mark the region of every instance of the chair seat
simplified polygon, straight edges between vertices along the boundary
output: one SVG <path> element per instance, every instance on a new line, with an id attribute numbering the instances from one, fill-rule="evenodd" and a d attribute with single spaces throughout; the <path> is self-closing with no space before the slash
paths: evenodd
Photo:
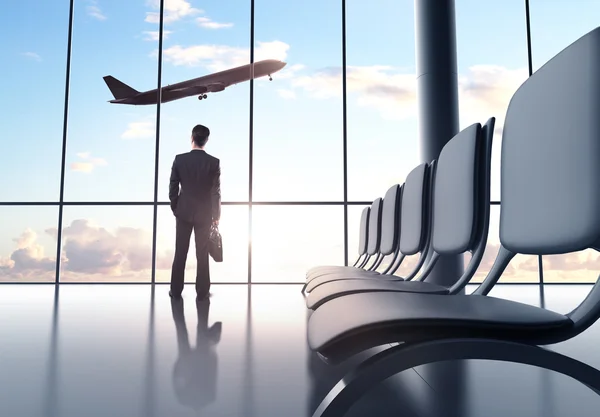
<path id="1" fill-rule="evenodd" d="M 308 309 L 315 309 L 327 302 L 336 298 L 347 295 L 356 293 L 379 292 L 409 292 L 433 294 L 448 294 L 448 288 L 446 287 L 424 281 L 393 281 L 381 279 L 345 279 L 341 280 L 328 282 L 317 287 L 311 292 L 307 298 L 306 302 Z"/>
<path id="2" fill-rule="evenodd" d="M 349 266 L 348 267 L 340 266 L 336 267 L 330 266 L 327 267 L 323 267 L 315 270 L 306 274 L 306 282 L 310 282 L 312 280 L 321 276 L 336 273 L 356 273 L 354 272 L 363 273 L 372 273 L 379 274 L 374 271 L 370 271 L 360 268 Z"/>
<path id="3" fill-rule="evenodd" d="M 312 292 L 316 287 L 329 282 L 333 282 L 341 280 L 355 280 L 359 279 L 366 280 L 371 280 L 402 281 L 402 277 L 393 275 L 383 274 L 373 271 L 349 271 L 345 272 L 339 272 L 324 274 L 314 278 L 307 282 L 306 292 Z"/>
<path id="4" fill-rule="evenodd" d="M 306 275 L 307 277 L 313 274 L 318 273 L 321 271 L 334 270 L 342 268 L 343 269 L 352 268 L 356 268 L 354 267 L 350 267 L 339 265 L 322 265 L 324 266 L 319 266 L 311 268 L 307 271 Z"/>
<path id="5" fill-rule="evenodd" d="M 308 322 L 308 341 L 310 348 L 326 357 L 349 356 L 375 346 L 380 346 L 386 343 L 420 341 L 435 338 L 472 338 L 483 337 L 537 344 L 555 343 L 548 338 L 556 337 L 573 325 L 571 319 L 563 315 L 544 309 L 520 303 L 487 296 L 471 295 L 443 295 L 408 293 L 382 292 L 353 294 L 331 300 L 313 312 Z"/>

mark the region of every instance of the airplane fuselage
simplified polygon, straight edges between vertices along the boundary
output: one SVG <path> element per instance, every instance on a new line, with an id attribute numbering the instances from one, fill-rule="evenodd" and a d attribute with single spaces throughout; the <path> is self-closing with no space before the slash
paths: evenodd
<path id="1" fill-rule="evenodd" d="M 221 91 L 232 85 L 273 74 L 283 68 L 287 64 L 277 60 L 264 60 L 255 63 L 245 65 L 189 80 L 166 86 L 161 88 L 161 103 L 164 103 L 183 98 L 197 95 L 201 96 L 208 93 Z M 153 89 L 125 98 L 110 100 L 110 103 L 120 104 L 141 105 L 151 105 L 157 103 L 157 89 Z"/>

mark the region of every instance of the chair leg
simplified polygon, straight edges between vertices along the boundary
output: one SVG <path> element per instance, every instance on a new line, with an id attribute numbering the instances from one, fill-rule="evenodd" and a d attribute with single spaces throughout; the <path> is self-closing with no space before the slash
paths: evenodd
<path id="1" fill-rule="evenodd" d="M 442 361 L 472 359 L 492 360 L 526 364 L 554 371 L 571 377 L 587 386 L 600 395 L 600 371 L 588 365 L 563 355 L 537 346 L 505 341 L 478 339 L 449 339 L 425 342 L 401 344 L 386 350 L 369 358 L 347 374 L 326 396 L 311 417 L 341 417 L 373 386 L 398 373 L 417 366 Z"/>

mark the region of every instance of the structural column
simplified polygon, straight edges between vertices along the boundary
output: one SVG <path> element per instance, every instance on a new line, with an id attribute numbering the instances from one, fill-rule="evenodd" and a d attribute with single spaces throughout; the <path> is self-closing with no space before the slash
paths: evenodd
<path id="1" fill-rule="evenodd" d="M 442 148 L 459 130 L 458 91 L 455 13 L 455 0 L 415 0 L 416 75 L 417 79 L 417 99 L 419 110 L 419 130 L 421 162 L 430 162 L 438 157 Z M 453 285 L 464 270 L 463 255 L 441 257 L 427 281 L 446 286 Z"/>
<path id="2" fill-rule="evenodd" d="M 438 157 L 442 148 L 459 130 L 458 93 L 455 12 L 455 0 L 415 0 L 416 67 L 417 73 L 417 98 L 419 109 L 419 130 L 421 162 L 430 162 Z M 467 375 L 464 363 L 458 360 L 444 363 L 427 365 L 420 371 L 422 376 L 431 386 L 436 387 L 436 396 L 440 393 L 450 401 L 444 403 L 444 410 L 433 410 L 433 414 L 464 415 Z M 442 256 L 426 281 L 446 286 L 453 285 L 464 270 L 463 256 Z M 436 399 L 432 399 L 433 404 L 437 403 Z"/>

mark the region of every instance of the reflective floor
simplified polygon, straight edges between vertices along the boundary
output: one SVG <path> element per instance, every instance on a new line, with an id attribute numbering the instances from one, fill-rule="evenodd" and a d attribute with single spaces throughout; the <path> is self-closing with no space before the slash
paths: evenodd
<path id="1" fill-rule="evenodd" d="M 299 286 L 254 285 L 251 289 L 243 285 L 213 285 L 211 302 L 195 303 L 193 286 L 186 287 L 183 303 L 171 303 L 166 286 L 126 285 L 62 285 L 57 292 L 52 285 L 0 285 L 0 417 L 182 417 L 205 416 L 308 417 L 331 387 L 338 381 L 351 364 L 337 368 L 326 365 L 309 353 L 305 340 L 306 310 Z M 416 368 L 398 375 L 377 386 L 354 406 L 348 416 L 453 416 L 494 417 L 498 416 L 557 417 L 598 416 L 600 398 L 589 389 L 566 377 L 528 366 L 481 361 L 467 361 Z M 508 285 L 498 287 L 490 294 L 548 308 L 560 312 L 568 312 L 586 296 L 590 286 L 550 286 L 541 293 L 538 286 Z M 600 368 L 600 327 L 600 322 L 575 340 L 552 348 Z"/>

